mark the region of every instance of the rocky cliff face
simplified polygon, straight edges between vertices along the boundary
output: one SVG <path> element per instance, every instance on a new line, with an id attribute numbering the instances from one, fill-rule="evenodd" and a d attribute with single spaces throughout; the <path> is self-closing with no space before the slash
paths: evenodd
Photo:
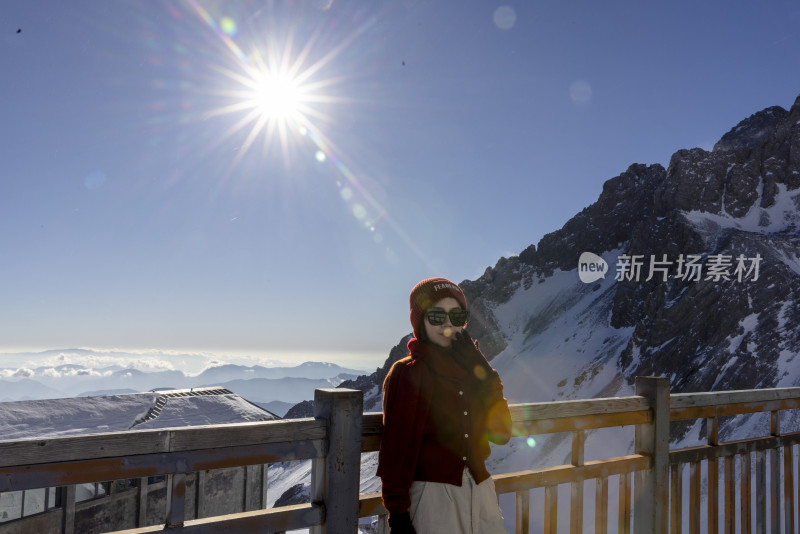
<path id="1" fill-rule="evenodd" d="M 653 215 L 632 238 L 628 249 L 646 254 L 667 252 L 673 258 L 682 251 L 702 255 L 706 263 L 718 256 L 732 259 L 731 275 L 723 278 L 688 281 L 674 278 L 648 285 L 625 282 L 625 292 L 636 296 L 639 304 L 634 306 L 622 299 L 616 299 L 612 322 L 635 327 L 634 334 L 620 357 L 620 366 L 627 376 L 646 374 L 672 375 L 673 388 L 683 391 L 772 387 L 788 378 L 794 383 L 799 377 L 787 377 L 779 361 L 794 358 L 800 348 L 800 332 L 797 328 L 800 287 L 800 235 L 797 228 L 800 179 L 800 98 L 789 113 L 780 108 L 769 108 L 748 118 L 726 134 L 710 153 L 697 149 L 675 153 L 665 180 L 656 191 Z M 740 255 L 747 259 L 760 257 L 758 280 L 752 276 L 741 282 L 733 273 Z M 638 308 L 642 315 L 629 314 L 630 308 Z"/>
<path id="2" fill-rule="evenodd" d="M 482 277 L 475 281 L 465 281 L 461 283 L 471 307 L 470 331 L 479 339 L 484 353 L 490 360 L 508 347 L 507 336 L 502 336 L 502 328 L 491 310 L 499 304 L 508 302 L 520 289 L 528 290 L 535 284 L 543 283 L 557 269 L 564 271 L 576 268 L 580 251 L 591 250 L 600 252 L 614 249 L 629 241 L 633 233 L 653 211 L 654 193 L 665 178 L 666 170 L 659 164 L 648 166 L 634 163 L 623 173 L 605 183 L 599 199 L 567 222 L 561 230 L 545 235 L 537 246 L 531 245 L 517 257 L 503 258 L 492 268 L 487 268 Z"/>
<path id="3" fill-rule="evenodd" d="M 800 96 L 790 111 L 774 106 L 751 116 L 726 133 L 711 152 L 696 148 L 675 153 L 666 172 L 659 166 L 634 165 L 617 178 L 607 181 L 598 201 L 571 219 L 562 229 L 547 236 L 515 258 L 504 260 L 475 282 L 465 282 L 473 300 L 481 302 L 486 324 L 502 324 L 493 345 L 504 347 L 498 353 L 499 361 L 512 359 L 534 365 L 549 327 L 581 306 L 591 306 L 593 317 L 606 316 L 602 322 L 572 324 L 577 339 L 600 326 L 626 340 L 612 360 L 617 374 L 629 385 L 636 375 L 669 375 L 674 391 L 700 391 L 764 387 L 800 383 L 800 377 L 790 373 L 791 362 L 800 348 L 800 283 L 800 209 Z M 578 258 L 584 250 L 609 257 L 609 269 L 622 279 L 609 283 L 608 279 L 581 286 L 577 281 Z M 575 282 L 555 297 L 547 287 L 555 280 L 555 270 L 575 272 Z M 560 347 L 547 346 L 569 360 L 589 347 L 576 343 L 568 348 L 566 338 Z M 583 356 L 584 370 L 609 364 L 607 350 L 592 358 Z M 641 261 L 640 272 L 620 271 L 619 258 Z M 507 317 L 512 299 L 517 327 L 499 318 Z M 588 288 L 600 294 L 590 305 L 583 296 Z M 686 262 L 692 257 L 701 273 L 688 273 Z M 551 305 L 543 306 L 536 299 L 549 299 Z M 524 332 L 524 342 L 511 343 Z M 506 348 L 514 344 L 514 356 Z"/>

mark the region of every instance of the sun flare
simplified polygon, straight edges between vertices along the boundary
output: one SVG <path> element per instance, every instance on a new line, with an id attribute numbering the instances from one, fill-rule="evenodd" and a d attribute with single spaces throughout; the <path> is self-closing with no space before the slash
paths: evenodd
<path id="1" fill-rule="evenodd" d="M 219 43 L 226 52 L 219 60 L 210 64 L 213 89 L 209 92 L 216 97 L 218 104 L 207 109 L 202 115 L 202 119 L 223 119 L 227 126 L 216 139 L 217 144 L 240 134 L 245 134 L 231 163 L 233 169 L 251 150 L 260 148 L 265 153 L 270 153 L 277 147 L 282 154 L 284 162 L 288 163 L 291 147 L 306 136 L 305 132 L 331 123 L 333 119 L 327 112 L 329 105 L 349 100 L 335 95 L 336 87 L 346 78 L 339 74 L 331 76 L 330 69 L 332 63 L 355 39 L 358 32 L 330 47 L 324 43 L 324 34 L 320 29 L 299 38 L 293 25 L 279 31 L 263 32 L 245 31 L 230 18 L 223 17 L 220 22 L 198 4 L 191 2 L 197 13 L 219 37 Z"/>
<path id="2" fill-rule="evenodd" d="M 288 75 L 266 73 L 256 78 L 251 101 L 254 108 L 258 110 L 263 118 L 267 120 L 295 120 L 299 118 L 302 103 L 303 87 Z"/>
<path id="3" fill-rule="evenodd" d="M 322 14 L 315 17 L 305 4 L 271 2 L 254 11 L 244 4 L 214 3 L 186 0 L 187 9 L 167 8 L 177 25 L 193 29 L 200 24 L 197 40 L 181 44 L 180 51 L 185 60 L 177 65 L 187 79 L 156 81 L 158 86 L 178 92 L 181 98 L 174 108 L 179 114 L 175 124 L 181 128 L 190 123 L 198 127 L 188 135 L 196 134 L 199 151 L 208 156 L 218 155 L 220 183 L 236 182 L 269 183 L 285 179 L 294 183 L 326 176 L 332 178 L 346 210 L 368 234 L 373 242 L 382 248 L 387 261 L 395 265 L 399 257 L 386 238 L 386 232 L 391 229 L 426 264 L 432 265 L 424 252 L 381 203 L 380 184 L 357 159 L 345 151 L 339 141 L 353 135 L 353 112 L 363 105 L 372 106 L 369 85 L 361 84 L 369 73 L 369 48 L 354 45 L 376 27 L 377 19 L 371 16 L 341 33 L 341 16 L 348 17 L 347 11 L 337 15 L 329 11 L 332 1 L 317 2 Z M 155 101 L 153 109 L 163 109 L 168 104 Z M 160 121 L 153 131 L 161 131 Z M 192 12 L 197 18 L 184 16 Z"/>
<path id="4" fill-rule="evenodd" d="M 310 126 L 312 119 L 326 121 L 330 119 L 315 109 L 313 104 L 335 100 L 314 90 L 319 88 L 319 84 L 311 84 L 301 76 L 294 75 L 292 70 L 270 69 L 267 65 L 256 63 L 256 65 L 242 65 L 242 70 L 237 72 L 227 68 L 218 67 L 219 71 L 233 87 L 218 92 L 219 96 L 230 102 L 212 109 L 205 114 L 206 118 L 222 116 L 240 117 L 223 135 L 223 139 L 247 130 L 247 136 L 233 164 L 237 163 L 260 137 L 266 150 L 277 141 L 285 157 L 288 157 L 289 141 L 292 136 L 299 136 L 302 131 Z"/>

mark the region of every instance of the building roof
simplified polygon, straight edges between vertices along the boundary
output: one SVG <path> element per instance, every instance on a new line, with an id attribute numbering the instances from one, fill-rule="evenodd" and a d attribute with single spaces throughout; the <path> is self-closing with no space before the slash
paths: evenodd
<path id="1" fill-rule="evenodd" d="M 19 401 L 0 403 L 0 436 L 5 440 L 125 431 L 188 426 L 262 421 L 280 418 L 226 389 L 218 387 L 198 388 L 115 395 Z"/>

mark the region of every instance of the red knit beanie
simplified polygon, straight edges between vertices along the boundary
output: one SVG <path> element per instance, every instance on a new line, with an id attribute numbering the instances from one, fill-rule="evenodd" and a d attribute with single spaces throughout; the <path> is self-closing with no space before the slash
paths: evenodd
<path id="1" fill-rule="evenodd" d="M 414 286 L 409 295 L 410 311 L 410 319 L 414 335 L 418 339 L 423 339 L 422 335 L 424 331 L 422 323 L 424 312 L 435 303 L 440 300 L 447 297 L 452 297 L 456 299 L 465 311 L 467 308 L 466 299 L 462 291 L 458 285 L 445 278 L 437 277 L 423 280 Z"/>

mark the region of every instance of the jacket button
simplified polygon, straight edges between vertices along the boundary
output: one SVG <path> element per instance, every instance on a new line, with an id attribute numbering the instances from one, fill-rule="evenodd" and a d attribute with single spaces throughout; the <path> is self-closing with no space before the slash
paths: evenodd
<path id="1" fill-rule="evenodd" d="M 459 395 L 463 395 L 463 391 L 459 391 Z"/>
<path id="2" fill-rule="evenodd" d="M 463 459 L 461 460 L 466 461 L 467 459 L 467 457 L 465 456 L 461 458 Z"/>
<path id="3" fill-rule="evenodd" d="M 465 434 L 464 437 L 467 438 L 470 436 L 467 434 Z"/>
<path id="4" fill-rule="evenodd" d="M 464 414 L 465 416 L 469 414 L 468 413 L 467 411 L 464 411 Z"/>

